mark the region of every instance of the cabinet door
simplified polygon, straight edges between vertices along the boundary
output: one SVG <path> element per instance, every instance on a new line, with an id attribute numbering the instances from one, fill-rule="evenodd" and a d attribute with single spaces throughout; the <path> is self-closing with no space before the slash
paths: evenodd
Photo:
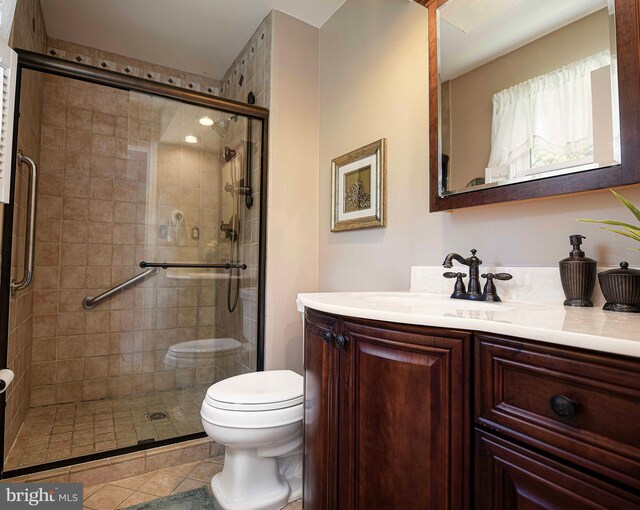
<path id="1" fill-rule="evenodd" d="M 304 421 L 304 468 L 303 497 L 305 510 L 333 510 L 337 508 L 337 478 L 336 474 L 338 441 L 337 437 L 338 417 L 338 351 L 333 345 L 333 340 L 326 342 L 325 333 L 333 334 L 336 330 L 338 321 L 333 317 L 306 309 L 305 314 L 304 363 L 305 370 Z"/>
<path id="2" fill-rule="evenodd" d="M 432 330 L 428 328 L 357 320 L 343 322 L 343 334 L 350 340 L 341 351 L 341 383 L 339 457 L 339 510 L 439 509 L 437 510 L 468 508 L 468 490 L 470 415 L 468 396 L 470 334 L 461 332 Z"/>
<path id="3" fill-rule="evenodd" d="M 640 500 L 637 496 L 587 474 L 486 432 L 476 430 L 475 482 L 475 508 L 479 510 L 590 510 L 600 509 L 631 510 L 640 508 Z"/>

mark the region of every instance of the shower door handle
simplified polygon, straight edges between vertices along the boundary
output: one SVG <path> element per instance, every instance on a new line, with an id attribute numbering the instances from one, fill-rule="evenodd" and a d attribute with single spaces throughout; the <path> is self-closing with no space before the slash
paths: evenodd
<path id="1" fill-rule="evenodd" d="M 36 205 L 37 175 L 37 165 L 33 159 L 25 155 L 20 151 L 18 151 L 18 164 L 26 164 L 30 169 L 29 191 L 27 208 L 28 212 L 25 259 L 25 268 L 23 278 L 19 281 L 12 280 L 10 286 L 11 294 L 14 295 L 19 291 L 28 287 L 32 282 L 34 267 L 35 243 Z"/>

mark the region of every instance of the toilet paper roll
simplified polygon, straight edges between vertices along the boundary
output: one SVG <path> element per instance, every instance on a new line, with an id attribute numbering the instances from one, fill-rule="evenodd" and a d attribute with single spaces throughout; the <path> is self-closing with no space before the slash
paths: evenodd
<path id="1" fill-rule="evenodd" d="M 14 378 L 14 372 L 9 369 L 0 370 L 0 393 L 3 393 L 7 388 Z"/>

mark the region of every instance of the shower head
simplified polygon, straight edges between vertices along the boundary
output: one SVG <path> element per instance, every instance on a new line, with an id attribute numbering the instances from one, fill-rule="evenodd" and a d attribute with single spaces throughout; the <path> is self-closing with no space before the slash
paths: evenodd
<path id="1" fill-rule="evenodd" d="M 231 121 L 237 121 L 237 115 L 234 114 L 226 118 L 217 121 L 211 126 L 214 131 L 221 137 L 225 137 L 227 135 Z"/>

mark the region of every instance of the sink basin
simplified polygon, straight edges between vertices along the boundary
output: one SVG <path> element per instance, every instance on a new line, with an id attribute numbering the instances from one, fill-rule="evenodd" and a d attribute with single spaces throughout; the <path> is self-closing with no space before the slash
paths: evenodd
<path id="1" fill-rule="evenodd" d="M 386 292 L 382 293 L 368 293 L 358 298 L 373 304 L 378 304 L 388 306 L 396 305 L 405 307 L 409 306 L 422 309 L 424 308 L 426 313 L 430 309 L 437 311 L 465 310 L 472 311 L 507 311 L 511 309 L 509 305 L 502 302 L 489 302 L 452 299 L 448 296 L 436 294 L 408 293 L 394 293 Z"/>

